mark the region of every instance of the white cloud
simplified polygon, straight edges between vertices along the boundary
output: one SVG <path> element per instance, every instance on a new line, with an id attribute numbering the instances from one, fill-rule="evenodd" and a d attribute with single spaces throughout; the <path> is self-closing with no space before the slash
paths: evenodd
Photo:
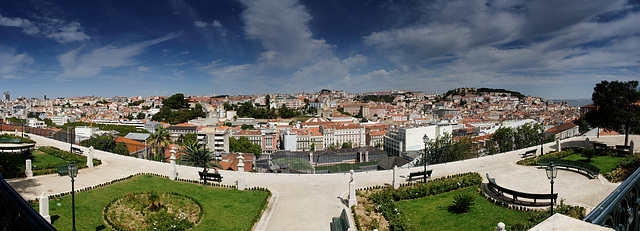
<path id="1" fill-rule="evenodd" d="M 49 38 L 61 43 L 66 43 L 78 41 L 83 41 L 91 39 L 90 35 L 85 34 L 82 30 L 81 24 L 77 22 L 67 22 L 61 19 L 49 18 L 44 18 L 34 21 L 28 20 L 30 19 L 3 17 L 0 13 L 0 26 L 18 27 L 22 29 L 24 34 L 32 36 L 41 36 Z"/>
<path id="2" fill-rule="evenodd" d="M 40 31 L 39 29 L 34 23 L 27 19 L 17 18 L 4 17 L 1 13 L 0 16 L 0 26 L 17 27 L 22 28 L 24 33 L 28 35 L 34 35 L 39 33 Z"/>
<path id="3" fill-rule="evenodd" d="M 143 52 L 149 46 L 172 39 L 180 35 L 181 34 L 169 34 L 169 35 L 156 39 L 121 47 L 110 45 L 90 50 L 84 46 L 58 56 L 57 59 L 63 69 L 62 78 L 81 78 L 94 76 L 101 72 L 104 68 L 115 68 L 135 65 L 138 63 L 135 57 Z"/>
<path id="4" fill-rule="evenodd" d="M 137 71 L 141 72 L 145 72 L 149 71 L 149 68 L 148 67 L 140 66 L 138 68 L 137 66 Z"/>
<path id="5" fill-rule="evenodd" d="M 259 40 L 266 51 L 263 52 L 258 59 L 259 64 L 263 67 L 268 69 L 273 68 L 296 68 L 308 65 L 318 60 L 333 59 L 333 47 L 325 42 L 323 39 L 315 39 L 309 29 L 307 24 L 312 18 L 303 5 L 294 0 L 247 0 L 241 2 L 247 7 L 242 15 L 245 25 L 244 31 L 248 38 Z"/>
<path id="6" fill-rule="evenodd" d="M 2 47 L 0 45 L 0 78 L 20 78 L 21 74 L 24 70 L 25 66 L 32 64 L 34 60 L 31 56 L 26 53 L 18 53 L 15 49 Z"/>
<path id="7" fill-rule="evenodd" d="M 181 51 L 180 54 L 182 55 L 186 55 L 190 53 L 189 51 Z"/>
<path id="8" fill-rule="evenodd" d="M 621 18 L 603 22 L 595 19 L 602 13 L 617 14 L 626 9 L 622 0 L 589 2 L 571 0 L 561 1 L 508 1 L 496 0 L 491 2 L 481 1 L 444 1 L 427 5 L 424 11 L 428 12 L 429 20 L 416 22 L 408 25 L 372 33 L 362 38 L 363 42 L 385 56 L 406 73 L 399 78 L 419 82 L 423 79 L 430 79 L 429 86 L 436 86 L 443 75 L 447 76 L 454 85 L 461 82 L 470 85 L 488 83 L 499 84 L 504 81 L 524 83 L 523 79 L 538 80 L 543 76 L 552 79 L 562 79 L 564 71 L 578 71 L 584 69 L 635 66 L 640 62 L 640 27 L 636 26 L 640 18 L 640 13 L 628 12 Z M 503 47 L 502 45 L 515 41 L 520 42 L 521 46 Z M 530 76 L 518 76 L 517 72 L 531 72 Z M 475 76 L 470 79 L 454 80 L 465 76 Z M 508 80 L 508 76 L 514 76 L 513 80 Z M 441 86 L 448 82 L 443 80 Z"/>
<path id="9" fill-rule="evenodd" d="M 208 23 L 203 21 L 195 21 L 194 24 L 194 26 L 201 28 L 204 28 L 208 26 Z"/>
<path id="10" fill-rule="evenodd" d="M 220 22 L 216 20 L 215 20 L 210 24 L 213 26 L 218 28 L 222 28 L 222 26 Z"/>
<path id="11" fill-rule="evenodd" d="M 60 43 L 66 43 L 70 42 L 79 41 L 89 40 L 90 37 L 81 31 L 81 27 L 80 23 L 72 22 L 73 23 L 59 25 L 55 25 L 51 28 L 47 28 L 48 33 L 45 36 L 48 38 L 54 39 Z"/>

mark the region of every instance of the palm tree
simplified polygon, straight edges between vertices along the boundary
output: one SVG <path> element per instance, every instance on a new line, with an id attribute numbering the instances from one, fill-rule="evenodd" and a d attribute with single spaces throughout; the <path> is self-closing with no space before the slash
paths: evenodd
<path id="1" fill-rule="evenodd" d="M 211 153 L 208 148 L 206 148 L 201 145 L 196 141 L 188 141 L 183 145 L 183 149 L 182 153 L 185 154 L 180 157 L 181 161 L 189 165 L 206 168 L 210 163 L 213 159 Z"/>
<path id="2" fill-rule="evenodd" d="M 153 132 L 147 140 L 147 144 L 153 146 L 155 153 L 149 158 L 155 160 L 160 161 L 164 160 L 164 148 L 170 147 L 169 146 L 171 142 L 170 139 L 170 133 L 163 127 L 165 126 L 158 126 L 154 134 Z"/>

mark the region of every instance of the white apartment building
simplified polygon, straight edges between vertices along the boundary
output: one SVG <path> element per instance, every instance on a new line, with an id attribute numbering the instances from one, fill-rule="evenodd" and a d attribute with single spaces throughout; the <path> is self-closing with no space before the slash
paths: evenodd
<path id="1" fill-rule="evenodd" d="M 320 126 L 320 131 L 323 135 L 323 148 L 328 149 L 332 144 L 336 147 L 340 147 L 344 143 L 351 143 L 353 148 L 364 146 L 366 141 L 365 134 L 365 128 L 357 124 L 328 124 Z"/>
<path id="2" fill-rule="evenodd" d="M 395 130 L 391 130 L 387 132 L 384 138 L 384 150 L 390 155 L 402 155 L 408 152 L 415 152 L 424 149 L 423 138 L 425 134 L 431 140 L 435 139 L 445 134 L 445 133 L 452 134 L 452 126 L 449 124 L 440 124 L 436 125 L 432 125 L 420 127 L 412 127 L 400 128 Z"/>
<path id="3" fill-rule="evenodd" d="M 31 127 L 40 128 L 46 128 L 46 125 L 44 121 L 41 121 L 37 119 L 33 118 L 28 118 L 27 121 L 27 126 Z"/>

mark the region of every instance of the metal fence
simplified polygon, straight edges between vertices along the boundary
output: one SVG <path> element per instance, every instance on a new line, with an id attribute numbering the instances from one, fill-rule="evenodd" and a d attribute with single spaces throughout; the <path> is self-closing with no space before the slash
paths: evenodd
<path id="1" fill-rule="evenodd" d="M 14 230 L 35 231 L 39 231 L 43 230 L 48 231 L 52 231 L 57 230 L 38 213 L 6 182 L 0 175 L 0 227 L 4 230 Z"/>

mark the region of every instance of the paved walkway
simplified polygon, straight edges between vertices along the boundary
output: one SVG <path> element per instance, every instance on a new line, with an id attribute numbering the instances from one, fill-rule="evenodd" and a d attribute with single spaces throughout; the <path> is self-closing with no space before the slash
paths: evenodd
<path id="1" fill-rule="evenodd" d="M 283 174 L 245 173 L 247 187 L 259 186 L 268 188 L 274 193 L 269 207 L 257 225 L 256 230 L 329 230 L 331 218 L 339 215 L 342 209 L 347 207 L 344 203 L 348 190 L 349 174 L 300 174 Z M 519 154 L 524 151 L 514 151 L 501 154 L 474 159 L 430 166 L 434 178 L 459 173 L 475 171 L 482 175 L 486 173 L 495 178 L 498 184 L 507 188 L 534 193 L 548 193 L 550 186 L 544 170 L 536 167 L 519 166 L 515 162 L 521 158 Z M 169 176 L 170 168 L 169 163 L 161 163 L 113 154 L 96 150 L 94 156 L 102 161 L 103 165 L 90 169 L 81 169 L 76 180 L 76 188 L 82 188 L 143 172 L 151 172 Z M 603 177 L 592 179 L 573 171 L 560 170 L 553 189 L 568 204 L 584 206 L 588 212 L 596 206 L 619 185 L 607 182 Z M 53 194 L 70 191 L 69 178 L 55 175 L 36 176 L 34 179 L 12 179 L 7 181 L 26 199 L 36 199 L 42 192 Z M 357 187 L 392 184 L 392 171 L 358 172 L 354 177 Z M 68 150 L 69 144 L 33 135 L 29 136 L 36 141 L 38 146 L 54 146 Z M 179 178 L 198 179 L 197 169 L 189 166 L 178 166 Z M 624 142 L 624 136 L 613 136 L 600 138 L 590 137 L 591 141 L 597 140 L 612 145 Z M 220 171 L 223 177 L 223 184 L 235 184 L 237 176 L 235 171 Z M 422 168 L 400 169 L 401 180 L 406 178 L 411 171 L 417 171 Z M 564 141 L 580 144 L 586 137 L 577 137 Z M 556 146 L 550 143 L 543 146 L 545 151 L 549 151 Z M 640 144 L 640 136 L 633 136 L 634 143 Z"/>

